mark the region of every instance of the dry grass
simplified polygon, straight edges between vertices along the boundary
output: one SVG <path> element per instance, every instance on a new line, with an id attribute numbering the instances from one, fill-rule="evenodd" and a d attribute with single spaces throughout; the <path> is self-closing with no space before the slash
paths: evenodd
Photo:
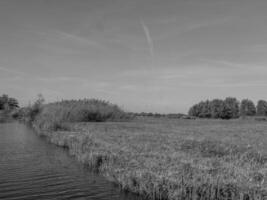
<path id="1" fill-rule="evenodd" d="M 247 200 L 267 198 L 267 122 L 248 120 L 233 120 L 229 121 L 215 120 L 196 120 L 156 119 L 146 120 L 142 119 L 131 122 L 81 123 L 65 124 L 65 127 L 72 131 L 43 133 L 54 143 L 65 147 L 82 162 L 105 175 L 109 179 L 119 184 L 122 189 L 140 194 L 151 199 L 186 199 L 190 200 L 238 199 Z"/>

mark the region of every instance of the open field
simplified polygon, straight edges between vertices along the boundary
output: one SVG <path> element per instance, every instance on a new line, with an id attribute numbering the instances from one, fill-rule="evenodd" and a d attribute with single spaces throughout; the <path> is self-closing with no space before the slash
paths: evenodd
<path id="1" fill-rule="evenodd" d="M 71 154 L 76 156 L 80 161 L 103 174 L 111 180 L 120 185 L 122 189 L 137 193 L 152 199 L 242 199 L 246 200 L 253 199 L 264 199 L 267 195 L 267 123 L 253 120 L 196 120 L 162 119 L 140 119 L 130 122 L 78 123 L 68 123 L 63 126 L 70 131 L 42 132 L 51 142 L 68 148 Z"/>

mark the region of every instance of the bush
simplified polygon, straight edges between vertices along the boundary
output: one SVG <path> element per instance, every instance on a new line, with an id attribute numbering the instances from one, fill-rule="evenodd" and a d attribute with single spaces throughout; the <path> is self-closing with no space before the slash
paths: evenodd
<path id="1" fill-rule="evenodd" d="M 19 103 L 18 103 L 17 99 L 9 97 L 8 95 L 4 94 L 1 96 L 0 97 L 0 110 L 12 111 L 13 110 L 19 107 Z"/>
<path id="2" fill-rule="evenodd" d="M 257 104 L 257 115 L 260 116 L 267 116 L 267 102 L 263 100 L 259 100 Z"/>
<path id="3" fill-rule="evenodd" d="M 200 103 L 196 104 L 190 108 L 189 112 L 187 113 L 191 116 L 203 118 L 210 118 L 211 116 L 211 105 L 210 101 L 206 100 L 207 101 L 201 101 Z"/>
<path id="4" fill-rule="evenodd" d="M 198 117 L 201 111 L 199 105 L 200 104 L 196 104 L 192 106 L 189 110 L 188 115 L 191 116 Z"/>
<path id="5" fill-rule="evenodd" d="M 206 101 L 202 101 L 199 103 L 191 107 L 188 113 L 191 116 L 203 118 L 218 118 L 227 119 L 238 118 L 239 116 L 239 103 L 237 99 L 231 97 L 227 97 L 224 101 L 219 99 L 215 99 L 211 101 L 207 100 Z"/>
<path id="6" fill-rule="evenodd" d="M 82 100 L 65 100 L 60 102 L 52 103 L 44 105 L 40 113 L 35 117 L 34 122 L 39 128 L 53 130 L 57 129 L 62 126 L 62 123 L 69 122 L 96 122 L 113 121 L 117 121 L 124 120 L 129 118 L 127 114 L 121 109 L 118 106 L 105 101 L 94 99 L 86 99 Z"/>
<path id="7" fill-rule="evenodd" d="M 201 102 L 199 106 L 200 106 L 201 111 L 199 115 L 199 117 L 204 118 L 211 118 L 211 105 L 210 101 L 206 100 L 205 102 Z"/>
<path id="8" fill-rule="evenodd" d="M 254 104 L 251 100 L 247 99 L 245 99 L 241 101 L 240 110 L 240 115 L 243 116 L 254 116 L 256 113 L 256 108 Z"/>
<path id="9" fill-rule="evenodd" d="M 229 119 L 238 118 L 239 116 L 239 103 L 237 99 L 232 97 L 227 97 L 224 101 L 221 116 L 222 119 Z"/>
<path id="10" fill-rule="evenodd" d="M 37 116 L 41 111 L 43 107 L 44 101 L 45 101 L 42 95 L 40 94 L 39 94 L 34 104 L 29 106 L 20 108 L 20 109 L 15 112 L 14 113 L 15 118 L 25 122 L 28 123 L 32 123 L 35 119 Z"/>
<path id="11" fill-rule="evenodd" d="M 215 99 L 211 101 L 211 117 L 217 119 L 217 118 L 221 118 L 222 116 L 221 117 L 222 113 L 224 104 L 224 101 L 219 99 Z"/>

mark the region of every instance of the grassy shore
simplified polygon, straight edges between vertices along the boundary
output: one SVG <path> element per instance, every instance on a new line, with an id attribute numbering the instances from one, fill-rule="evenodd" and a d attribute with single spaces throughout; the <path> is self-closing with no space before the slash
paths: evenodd
<path id="1" fill-rule="evenodd" d="M 185 199 L 192 200 L 213 199 L 245 200 L 262 199 L 267 198 L 267 123 L 253 120 L 232 120 L 228 121 L 218 120 L 190 120 L 168 119 L 142 119 L 129 122 L 73 123 L 64 124 L 66 131 L 49 132 L 44 130 L 39 132 L 47 137 L 52 143 L 68 148 L 70 153 L 86 165 L 102 174 L 112 181 L 116 183 L 123 189 L 142 195 L 151 199 Z"/>

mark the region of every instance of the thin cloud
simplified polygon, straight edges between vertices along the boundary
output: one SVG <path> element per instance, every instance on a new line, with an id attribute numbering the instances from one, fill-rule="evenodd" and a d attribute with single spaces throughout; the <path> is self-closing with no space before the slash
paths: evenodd
<path id="1" fill-rule="evenodd" d="M 262 53 L 266 54 L 267 52 L 267 44 L 256 44 L 254 45 L 250 45 L 245 47 L 244 50 L 250 53 Z"/>
<path id="2" fill-rule="evenodd" d="M 166 73 L 158 77 L 161 78 L 159 79 L 166 80 L 179 79 L 183 78 L 187 78 L 188 76 L 189 75 L 178 73 L 173 73 L 175 74 L 168 73 Z"/>
<path id="3" fill-rule="evenodd" d="M 200 22 L 195 23 L 191 24 L 185 28 L 183 32 L 187 32 L 195 30 L 202 28 L 210 27 L 213 26 L 220 25 L 229 21 L 232 19 L 232 16 L 229 16 L 227 17 L 214 19 L 206 21 Z"/>
<path id="4" fill-rule="evenodd" d="M 123 77 L 129 77 L 133 78 L 140 77 L 146 77 L 163 79 L 174 78 L 179 78 L 183 77 L 185 78 L 189 76 L 191 71 L 186 70 L 188 69 L 170 68 L 154 68 L 153 70 L 143 67 L 145 68 L 126 70 L 120 73 L 120 76 Z"/>
<path id="5" fill-rule="evenodd" d="M 201 61 L 203 61 L 207 63 L 215 64 L 223 66 L 229 68 L 241 70 L 250 70 L 254 72 L 256 71 L 254 70 L 260 70 L 266 72 L 266 68 L 267 69 L 265 66 L 254 64 L 247 64 L 234 62 L 226 60 L 221 60 L 205 59 L 201 59 Z M 212 65 L 213 67 L 215 66 L 213 65 Z"/>
<path id="6" fill-rule="evenodd" d="M 172 27 L 178 27 L 171 30 L 173 31 L 169 31 L 162 35 L 157 37 L 156 40 L 160 40 L 175 36 L 176 37 L 179 35 L 187 33 L 194 31 L 196 31 L 203 28 L 207 28 L 224 24 L 225 23 L 230 22 L 233 20 L 233 16 L 226 16 L 228 17 L 210 19 L 208 20 L 203 20 L 199 21 L 189 22 L 185 25 L 181 25 L 177 24 L 177 26 L 173 26 L 172 24 Z M 172 20 L 170 20 L 170 23 L 174 23 L 175 22 L 175 18 Z M 168 24 L 168 21 L 166 21 L 166 24 Z M 159 21 L 159 25 L 161 22 L 162 21 Z"/>
<path id="7" fill-rule="evenodd" d="M 141 19 L 140 18 L 140 23 L 144 31 L 148 45 L 149 47 L 150 55 L 153 59 L 154 55 L 154 45 L 149 29 L 146 25 L 144 21 Z"/>
<path id="8" fill-rule="evenodd" d="M 59 36 L 63 39 L 67 39 L 71 40 L 84 44 L 98 48 L 106 48 L 106 46 L 101 43 L 94 40 L 91 40 L 87 38 L 82 37 L 72 34 L 61 31 L 56 31 L 56 32 L 58 35 Z"/>
<path id="9" fill-rule="evenodd" d="M 77 77 L 63 76 L 58 76 L 56 77 L 36 77 L 36 80 L 46 82 L 63 82 L 78 81 L 84 81 L 84 79 L 82 78 Z"/>
<path id="10" fill-rule="evenodd" d="M 238 63 L 231 62 L 226 60 L 222 60 L 208 59 L 200 59 L 200 61 L 210 64 L 212 64 L 212 67 L 222 67 L 220 66 L 226 67 L 232 69 L 239 69 L 244 68 L 244 66 Z"/>
<path id="11" fill-rule="evenodd" d="M 1 71 L 13 74 L 22 76 L 27 75 L 26 73 L 16 70 L 5 68 L 7 67 L 1 67 L 0 65 L 0 71 Z"/>
<path id="12" fill-rule="evenodd" d="M 267 82 L 257 82 L 259 83 L 255 82 L 257 83 L 223 83 L 219 84 L 209 83 L 183 83 L 179 84 L 182 86 L 191 87 L 200 87 L 213 88 L 217 88 L 219 87 L 224 88 L 241 87 L 265 87 L 267 86 Z"/>

